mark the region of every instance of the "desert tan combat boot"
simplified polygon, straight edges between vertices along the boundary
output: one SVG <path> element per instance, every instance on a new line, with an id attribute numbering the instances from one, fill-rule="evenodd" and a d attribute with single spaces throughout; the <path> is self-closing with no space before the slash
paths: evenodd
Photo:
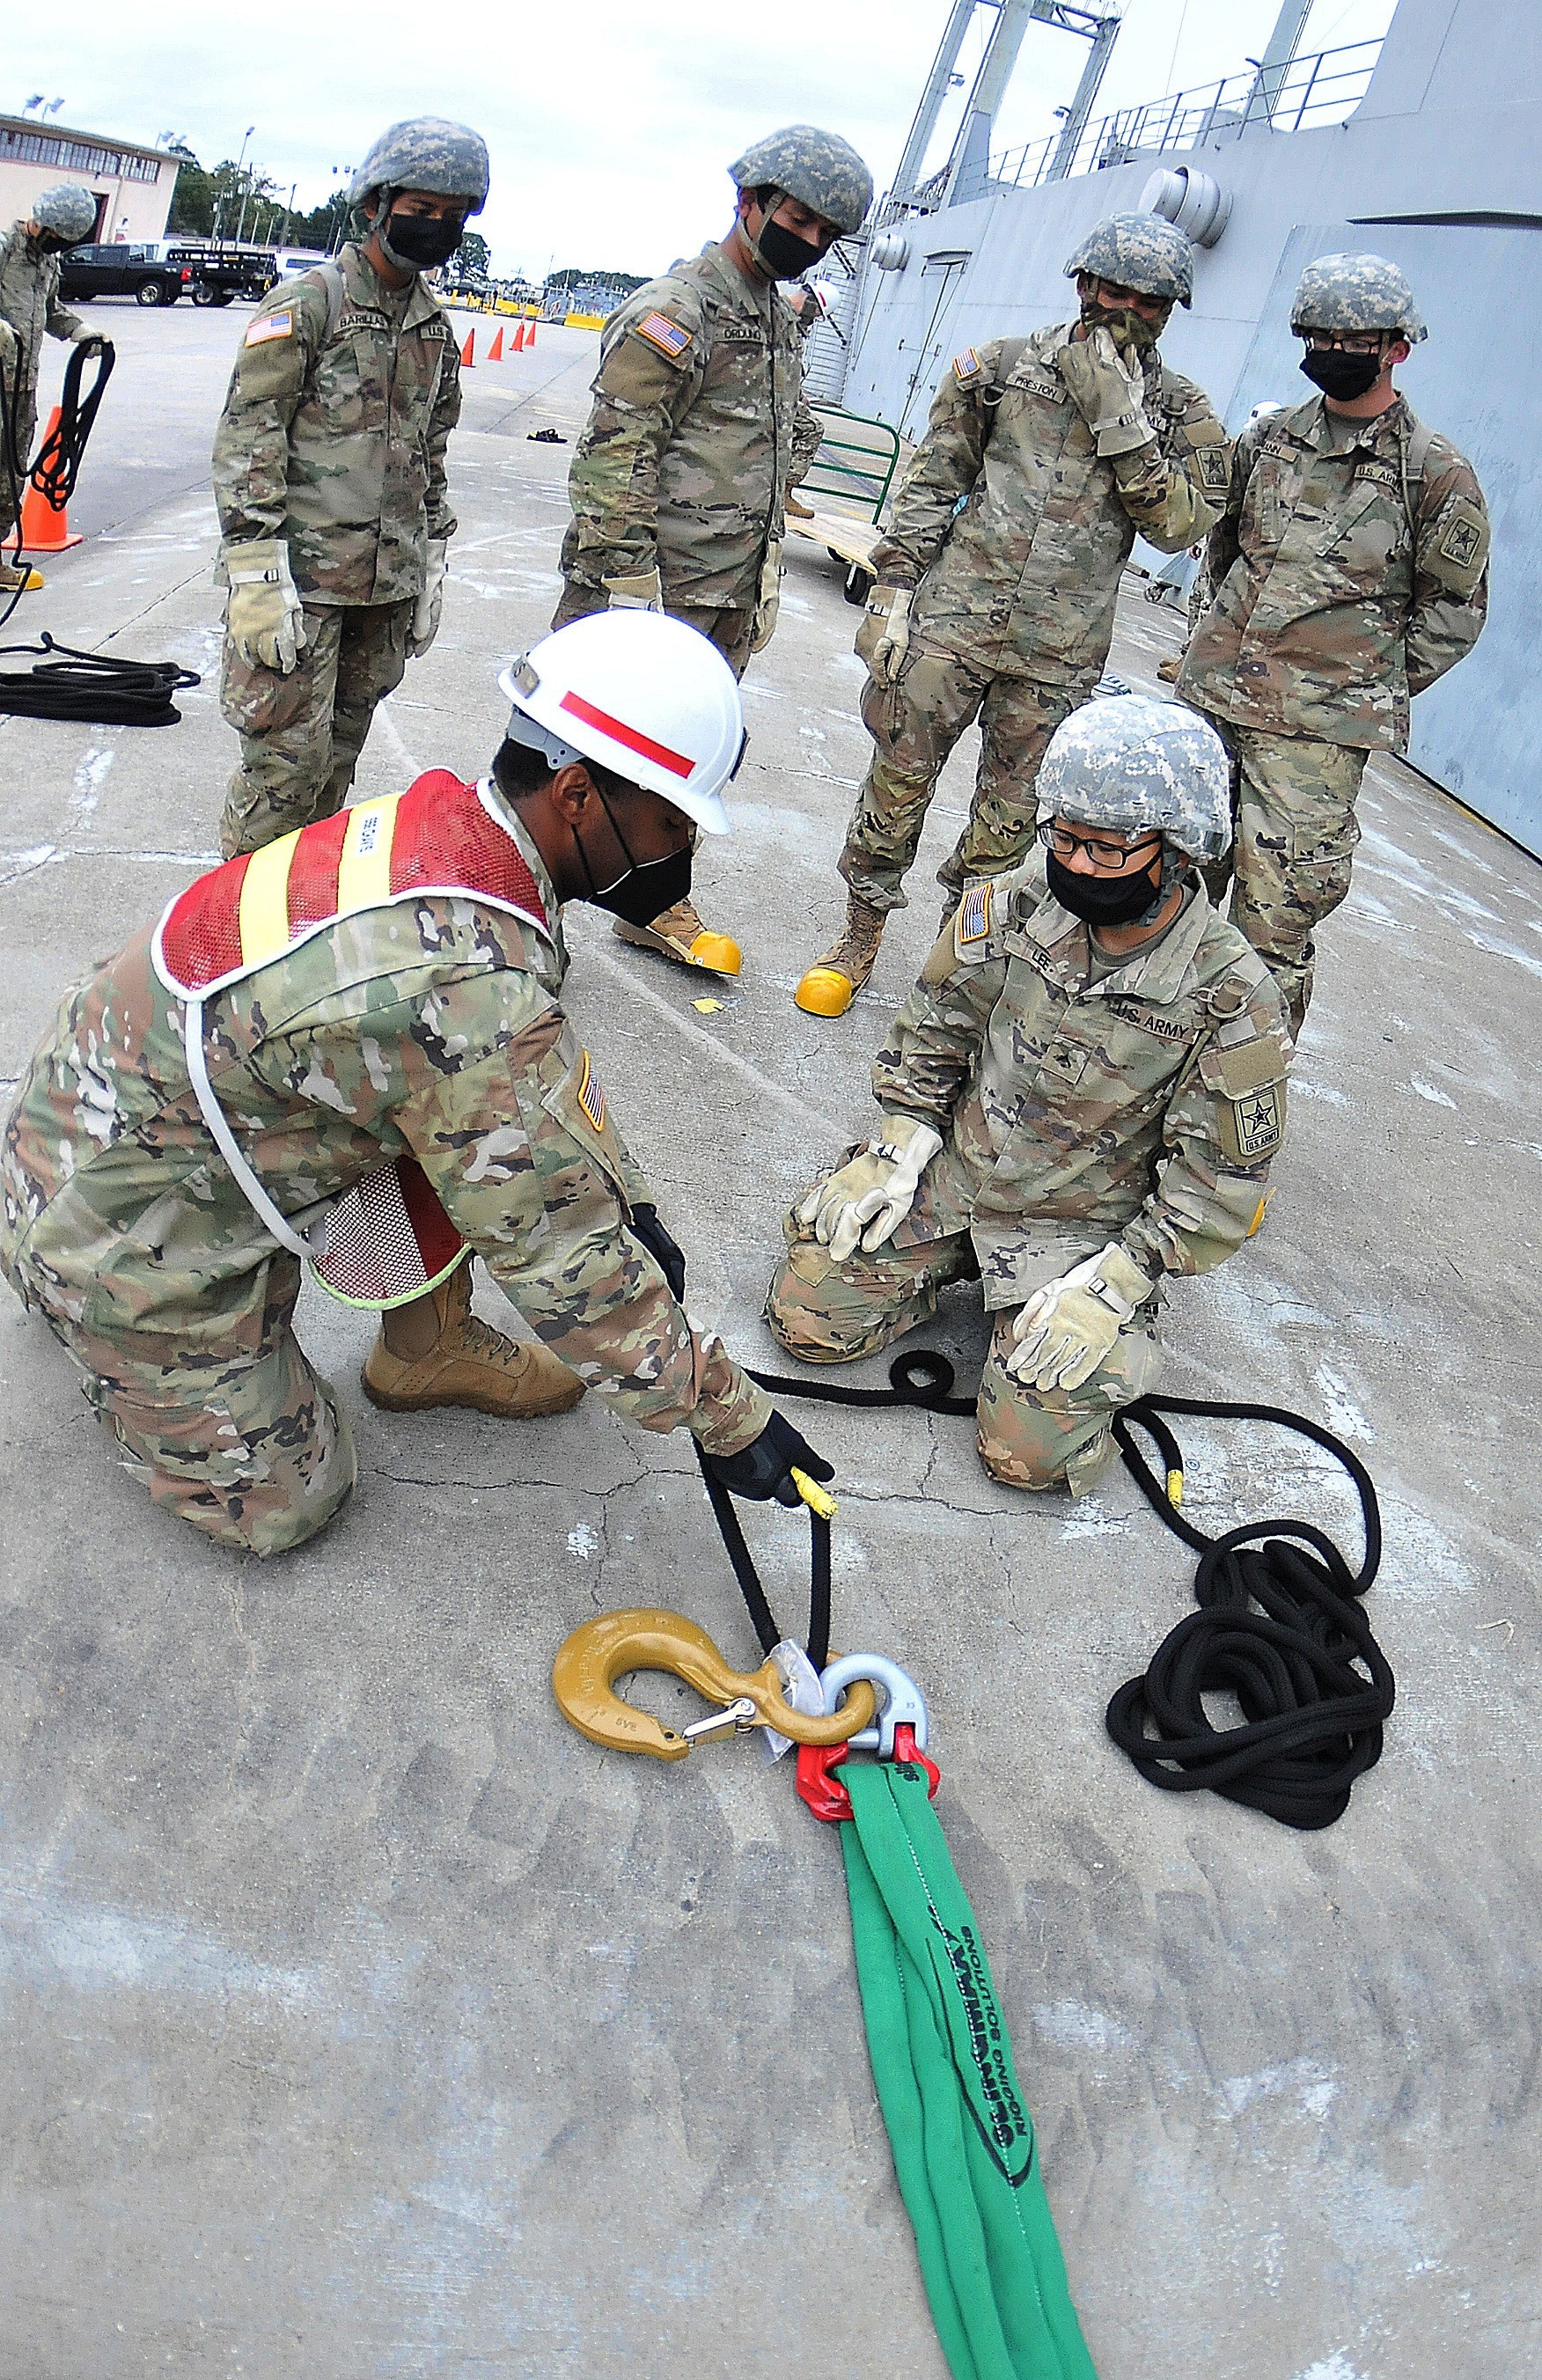
<path id="1" fill-rule="evenodd" d="M 468 1258 L 443 1283 L 407 1305 L 388 1311 L 361 1372 L 363 1389 L 372 1402 L 387 1411 L 410 1412 L 457 1404 L 500 1417 L 521 1418 L 558 1414 L 573 1408 L 584 1394 L 584 1383 L 545 1347 L 512 1341 L 470 1312 L 471 1264 Z"/>
<path id="2" fill-rule="evenodd" d="M 688 896 L 645 926 L 638 927 L 618 918 L 613 930 L 619 939 L 637 946 L 653 949 L 680 963 L 722 975 L 738 975 L 742 965 L 741 949 L 731 937 L 707 929 Z"/>
<path id="3" fill-rule="evenodd" d="M 19 566 L 0 563 L 0 593 L 21 591 L 38 591 L 46 584 L 42 573 L 29 565 Z"/>
<path id="4" fill-rule="evenodd" d="M 886 913 L 848 890 L 845 924 L 837 942 L 807 971 L 795 989 L 795 1001 L 799 1009 L 815 1015 L 832 1017 L 843 1014 L 871 977 L 882 937 Z"/>

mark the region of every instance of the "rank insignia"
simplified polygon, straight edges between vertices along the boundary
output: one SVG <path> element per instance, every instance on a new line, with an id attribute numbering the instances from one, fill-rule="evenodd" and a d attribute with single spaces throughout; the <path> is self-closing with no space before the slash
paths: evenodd
<path id="1" fill-rule="evenodd" d="M 254 347 L 268 341 L 291 336 L 293 330 L 293 317 L 290 310 L 284 310 L 257 320 L 249 325 L 243 342 L 245 347 Z"/>
<path id="2" fill-rule="evenodd" d="M 652 311 L 632 327 L 637 336 L 652 346 L 673 362 L 679 362 L 691 343 L 693 333 L 660 312 Z"/>
<path id="3" fill-rule="evenodd" d="M 966 888 L 957 917 L 957 940 L 960 946 L 980 941 L 990 937 L 992 885 L 990 880 L 971 884 Z"/>
<path id="4" fill-rule="evenodd" d="M 606 1099 L 602 1089 L 593 1075 L 589 1053 L 584 1051 L 580 1076 L 576 1094 L 578 1105 L 597 1134 L 603 1130 L 606 1113 Z"/>

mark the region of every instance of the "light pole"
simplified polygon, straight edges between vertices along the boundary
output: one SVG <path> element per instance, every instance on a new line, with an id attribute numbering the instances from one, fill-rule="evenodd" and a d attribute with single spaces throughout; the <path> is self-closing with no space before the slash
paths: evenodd
<path id="1" fill-rule="evenodd" d="M 247 146 L 255 129 L 255 126 L 249 126 L 245 132 L 236 167 L 237 177 L 240 176 L 245 158 Z M 217 242 L 220 236 L 219 225 L 224 213 L 224 200 L 223 194 L 216 216 L 214 237 Z"/>

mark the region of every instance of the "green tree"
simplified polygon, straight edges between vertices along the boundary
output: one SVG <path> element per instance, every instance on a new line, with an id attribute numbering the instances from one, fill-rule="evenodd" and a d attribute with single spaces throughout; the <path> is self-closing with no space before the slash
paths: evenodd
<path id="1" fill-rule="evenodd" d="M 547 276 L 545 285 L 548 290 L 564 290 L 578 285 L 598 285 L 628 294 L 644 285 L 648 276 L 607 269 L 564 268 Z"/>
<path id="2" fill-rule="evenodd" d="M 491 249 L 485 237 L 473 230 L 466 229 L 451 270 L 461 277 L 481 279 L 489 277 L 491 269 Z"/>

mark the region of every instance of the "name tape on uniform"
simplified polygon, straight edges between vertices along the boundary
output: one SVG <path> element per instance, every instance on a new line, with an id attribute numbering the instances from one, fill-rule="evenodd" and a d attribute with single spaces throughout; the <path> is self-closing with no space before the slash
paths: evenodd
<path id="1" fill-rule="evenodd" d="M 252 347 L 272 340 L 289 337 L 293 332 L 293 316 L 291 310 L 284 310 L 251 322 L 246 334 L 243 344 L 247 347 Z"/>

